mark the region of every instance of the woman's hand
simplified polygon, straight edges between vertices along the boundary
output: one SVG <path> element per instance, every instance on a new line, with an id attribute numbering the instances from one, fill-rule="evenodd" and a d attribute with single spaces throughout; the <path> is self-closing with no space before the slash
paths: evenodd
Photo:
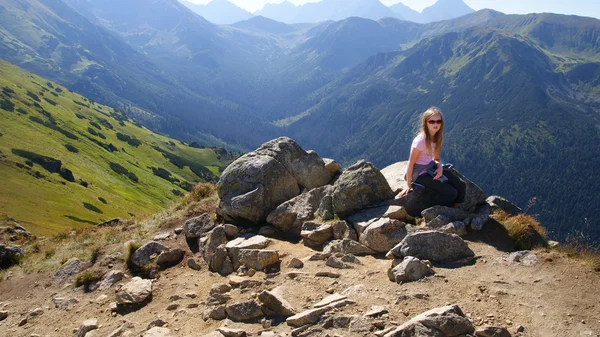
<path id="1" fill-rule="evenodd" d="M 438 180 L 442 175 L 443 173 L 443 169 L 442 165 L 437 164 L 439 165 L 438 166 L 436 170 L 436 174 L 434 178 L 434 180 Z"/>
<path id="2" fill-rule="evenodd" d="M 399 197 L 403 197 L 408 194 L 408 193 L 411 189 L 411 187 L 410 186 L 406 186 L 398 195 Z"/>

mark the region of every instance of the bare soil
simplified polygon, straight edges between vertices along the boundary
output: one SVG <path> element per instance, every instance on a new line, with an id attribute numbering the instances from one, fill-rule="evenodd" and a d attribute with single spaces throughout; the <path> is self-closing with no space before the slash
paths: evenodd
<path id="1" fill-rule="evenodd" d="M 299 312 L 309 308 L 332 292 L 341 293 L 352 286 L 356 286 L 347 296 L 357 302 L 329 314 L 362 315 L 375 305 L 384 306 L 390 313 L 368 320 L 380 327 L 396 326 L 429 309 L 457 303 L 478 328 L 488 326 L 506 326 L 513 335 L 522 326 L 522 336 L 600 336 L 600 273 L 595 272 L 581 262 L 555 250 L 534 250 L 538 261 L 530 265 L 515 263 L 509 264 L 502 258 L 512 251 L 512 244 L 499 224 L 489 221 L 482 232 L 470 233 L 466 238 L 477 257 L 472 263 L 433 265 L 437 275 L 416 282 L 397 284 L 388 280 L 387 271 L 392 262 L 382 257 L 365 256 L 359 258 L 362 264 L 350 269 L 334 269 L 326 266 L 324 261 L 308 261 L 315 252 L 301 243 L 274 240 L 269 249 L 276 249 L 283 255 L 280 274 L 268 275 L 258 271 L 252 278 L 263 282 L 259 287 L 244 289 L 234 288 L 230 293 L 232 298 L 229 303 L 254 298 L 261 290 L 278 288 L 278 292 Z M 108 307 L 114 300 L 119 283 L 109 290 L 86 293 L 73 287 L 72 283 L 54 284 L 50 274 L 25 274 L 17 268 L 12 270 L 12 276 L 0 283 L 0 310 L 8 310 L 8 317 L 0 323 L 0 336 L 71 336 L 84 320 L 96 317 L 100 326 L 94 336 L 106 336 L 126 322 L 132 322 L 131 336 L 141 336 L 150 322 L 159 317 L 165 321 L 173 336 L 203 336 L 223 325 L 244 330 L 250 334 L 256 335 L 265 330 L 288 336 L 293 329 L 284 322 L 273 322 L 273 327 L 265 329 L 260 322 L 244 323 L 228 321 L 203 320 L 202 315 L 211 286 L 216 283 L 228 283 L 228 278 L 209 272 L 204 265 L 201 271 L 191 270 L 185 263 L 187 257 L 180 265 L 161 272 L 154 284 L 152 300 L 137 310 L 113 314 Z M 71 310 L 56 309 L 52 301 L 53 296 L 79 299 Z M 318 335 L 360 336 L 373 334 L 377 329 L 367 333 L 340 329 L 333 331 L 324 331 Z M 37 307 L 44 309 L 42 314 L 19 326 L 21 320 Z M 289 268 L 288 263 L 294 257 L 304 260 L 304 267 L 300 269 Z M 314 276 L 318 271 L 329 271 L 340 274 L 340 278 L 320 277 Z M 167 244 L 188 248 L 181 234 L 177 239 L 173 239 Z M 166 310 L 172 302 L 180 304 L 176 310 Z M 303 273 L 293 278 L 289 276 L 289 272 Z M 115 269 L 127 270 L 125 265 L 116 265 Z M 172 295 L 181 295 L 181 299 L 173 301 Z M 185 297 L 191 293 L 197 294 L 196 298 Z M 99 300 L 99 295 L 108 295 L 105 300 Z"/>

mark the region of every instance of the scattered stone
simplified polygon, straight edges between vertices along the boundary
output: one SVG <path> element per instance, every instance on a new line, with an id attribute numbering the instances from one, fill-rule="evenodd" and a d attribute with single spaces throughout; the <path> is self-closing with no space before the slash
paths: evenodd
<path id="1" fill-rule="evenodd" d="M 107 299 L 108 301 L 108 296 L 104 294 L 102 294 L 98 296 L 94 301 L 94 302 L 98 304 L 103 304 Z"/>
<path id="2" fill-rule="evenodd" d="M 53 296 L 52 301 L 55 307 L 56 308 L 67 311 L 72 309 L 75 305 L 76 304 L 80 302 L 79 299 L 75 298 L 69 298 L 69 299 L 61 297 L 54 297 Z"/>
<path id="3" fill-rule="evenodd" d="M 115 253 L 105 256 L 104 256 L 100 262 L 100 266 L 105 267 L 115 263 L 119 260 L 122 255 L 122 253 L 120 252 L 115 252 Z"/>
<path id="4" fill-rule="evenodd" d="M 134 328 L 134 324 L 130 322 L 125 322 L 122 326 L 108 334 L 107 337 L 119 337 L 126 334 L 125 333 L 126 331 Z"/>
<path id="5" fill-rule="evenodd" d="M 463 236 L 467 234 L 466 226 L 464 222 L 462 221 L 454 221 L 440 228 L 439 231 L 449 234 L 455 234 L 462 237 Z"/>
<path id="6" fill-rule="evenodd" d="M 221 305 L 205 310 L 204 317 L 206 317 L 210 318 L 214 320 L 222 320 L 226 318 L 227 318 L 227 314 L 226 309 L 224 305 Z"/>
<path id="7" fill-rule="evenodd" d="M 90 267 L 92 265 L 89 263 L 83 262 L 78 259 L 74 257 L 63 264 L 55 273 L 53 277 L 54 280 L 62 282 Z"/>
<path id="8" fill-rule="evenodd" d="M 359 256 L 366 255 L 372 255 L 376 253 L 373 250 L 363 245 L 356 241 L 348 239 L 343 239 L 341 240 L 334 240 L 329 243 L 324 247 L 323 252 L 325 254 L 339 253 L 346 254 L 351 254 Z"/>
<path id="9" fill-rule="evenodd" d="M 437 231 L 424 231 L 409 234 L 397 245 L 390 251 L 395 256 L 400 257 L 411 256 L 416 257 L 422 260 L 439 261 L 450 260 L 454 260 L 466 257 L 471 257 L 475 255 L 469 248 L 466 242 L 458 236 L 453 234 L 448 234 Z"/>
<path id="10" fill-rule="evenodd" d="M 96 225 L 98 227 L 110 227 L 119 226 L 124 224 L 124 222 L 122 219 L 118 218 L 114 218 L 114 219 L 107 220 Z"/>
<path id="11" fill-rule="evenodd" d="M 512 215 L 516 215 L 524 212 L 523 211 L 523 210 L 506 199 L 502 197 L 494 195 L 487 198 L 486 201 L 491 207 L 493 209 L 500 209 Z"/>
<path id="12" fill-rule="evenodd" d="M 270 244 L 271 240 L 263 236 L 259 235 L 245 234 L 233 240 L 228 242 L 225 246 L 230 257 L 233 265 L 234 270 L 238 269 L 240 265 L 239 260 L 239 251 L 242 249 L 264 249 Z"/>
<path id="13" fill-rule="evenodd" d="M 314 308 L 317 308 L 326 306 L 331 304 L 337 302 L 347 299 L 347 296 L 346 296 L 339 294 L 334 294 L 325 298 L 319 302 L 313 305 Z"/>
<path id="14" fill-rule="evenodd" d="M 376 252 L 383 253 L 388 251 L 403 240 L 407 236 L 407 231 L 405 227 L 405 223 L 398 220 L 382 218 L 370 224 L 369 224 L 359 236 L 359 242 L 365 246 Z"/>
<path id="15" fill-rule="evenodd" d="M 247 249 L 240 249 L 238 255 L 238 262 L 244 265 L 249 268 L 262 271 L 268 267 L 277 263 L 280 261 L 278 252 L 273 250 Z"/>
<path id="16" fill-rule="evenodd" d="M 330 257 L 333 254 L 329 253 L 315 253 L 309 257 L 309 261 L 323 261 Z"/>
<path id="17" fill-rule="evenodd" d="M 174 233 L 177 235 L 181 234 L 183 231 L 184 230 L 183 227 L 176 227 L 178 228 L 174 228 Z"/>
<path id="18" fill-rule="evenodd" d="M 160 241 L 169 240 L 171 237 L 171 233 L 167 233 L 162 233 L 158 234 L 153 237 L 153 241 Z"/>
<path id="19" fill-rule="evenodd" d="M 6 269 L 11 266 L 22 260 L 25 254 L 24 250 L 20 247 L 15 245 L 8 245 L 0 244 L 0 269 Z"/>
<path id="20" fill-rule="evenodd" d="M 352 254 L 346 254 L 342 256 L 341 261 L 344 262 L 358 264 L 362 264 L 360 260 L 355 256 Z"/>
<path id="21" fill-rule="evenodd" d="M 1 321 L 5 320 L 8 316 L 8 311 L 4 310 L 0 311 L 0 321 Z"/>
<path id="22" fill-rule="evenodd" d="M 230 224 L 224 224 L 223 227 L 227 236 L 231 238 L 234 237 L 239 234 L 240 230 L 240 228 L 234 225 Z"/>
<path id="23" fill-rule="evenodd" d="M 423 336 L 457 336 L 465 334 L 470 334 L 474 333 L 475 329 L 472 323 L 464 314 L 457 304 L 449 306 L 432 309 L 417 316 L 385 335 L 385 337 Z"/>
<path id="24" fill-rule="evenodd" d="M 151 259 L 159 254 L 163 251 L 169 250 L 163 245 L 159 243 L 154 241 L 150 241 L 143 245 L 134 252 L 131 257 L 131 263 L 137 267 L 142 267 L 148 263 Z"/>
<path id="25" fill-rule="evenodd" d="M 263 282 L 262 281 L 244 277 L 235 276 L 231 276 L 227 279 L 229 280 L 229 284 L 233 287 L 245 289 L 243 288 L 252 288 L 260 286 Z"/>
<path id="26" fill-rule="evenodd" d="M 231 319 L 235 321 L 239 321 L 246 322 L 255 320 L 255 319 L 263 317 L 264 315 L 259 304 L 253 300 L 249 300 L 247 301 L 234 303 L 227 306 L 226 307 L 227 316 Z"/>
<path id="27" fill-rule="evenodd" d="M 101 280 L 98 284 L 98 289 L 102 290 L 107 289 L 111 287 L 115 284 L 123 279 L 124 275 L 123 271 L 117 270 L 112 270 L 103 275 L 103 276 Z"/>
<path id="28" fill-rule="evenodd" d="M 292 316 L 296 314 L 294 308 L 284 299 L 278 295 L 273 292 L 267 291 L 262 291 L 258 297 L 259 301 L 263 304 L 263 308 L 267 308 L 269 312 L 268 316 L 275 315 L 286 317 Z"/>
<path id="29" fill-rule="evenodd" d="M 510 333 L 506 327 L 499 327 L 490 326 L 482 328 L 478 329 L 475 333 L 475 336 L 480 337 L 511 337 Z"/>
<path id="30" fill-rule="evenodd" d="M 147 330 L 142 336 L 143 337 L 173 337 L 170 333 L 170 329 L 162 327 L 154 327 L 152 328 Z"/>
<path id="31" fill-rule="evenodd" d="M 358 241 L 358 237 L 356 232 L 352 226 L 347 222 L 343 220 L 337 221 L 332 223 L 331 226 L 333 234 L 333 240 L 337 240 L 348 239 Z"/>
<path id="32" fill-rule="evenodd" d="M 385 307 L 381 306 L 372 306 L 364 315 L 364 316 L 369 317 L 375 317 L 380 316 L 386 313 L 388 313 L 388 311 Z"/>
<path id="33" fill-rule="evenodd" d="M 220 327 L 216 329 L 225 337 L 244 337 L 246 336 L 246 332 L 244 330 L 238 329 L 233 329 L 225 327 Z"/>
<path id="34" fill-rule="evenodd" d="M 515 264 L 521 264 L 526 266 L 530 266 L 536 264 L 538 260 L 537 255 L 532 253 L 527 250 L 523 251 L 519 251 L 511 253 L 501 258 L 502 260 L 506 261 L 506 263 L 510 265 Z"/>
<path id="35" fill-rule="evenodd" d="M 230 300 L 232 298 L 227 294 L 221 294 L 215 293 L 208 296 L 207 303 L 209 305 L 219 305 L 224 304 Z"/>
<path id="36" fill-rule="evenodd" d="M 267 236 L 273 236 L 276 234 L 276 230 L 273 227 L 269 226 L 264 226 L 260 228 L 258 232 L 258 235 Z"/>
<path id="37" fill-rule="evenodd" d="M 316 272 L 315 276 L 320 277 L 338 278 L 342 275 L 341 274 L 333 272 L 326 271 Z"/>
<path id="38" fill-rule="evenodd" d="M 450 220 L 447 222 L 455 221 L 459 221 L 469 217 L 470 213 L 458 208 L 447 207 L 445 206 L 437 205 L 426 209 L 421 212 L 421 214 L 425 221 L 428 223 L 432 221 L 441 215 L 445 217 L 445 218 Z"/>
<path id="39" fill-rule="evenodd" d="M 320 246 L 331 238 L 333 234 L 332 228 L 330 224 L 324 224 L 317 222 L 311 221 L 307 221 L 302 225 L 302 229 L 300 234 L 303 238 L 306 245 L 310 247 L 316 247 Z"/>
<path id="40" fill-rule="evenodd" d="M 84 337 L 89 331 L 93 330 L 98 329 L 98 323 L 96 318 L 92 318 L 94 319 L 88 319 L 82 322 L 76 334 L 77 336 L 78 337 Z"/>
<path id="41" fill-rule="evenodd" d="M 177 303 L 173 303 L 169 304 L 166 308 L 166 310 L 171 311 L 175 310 L 179 308 L 179 304 Z"/>
<path id="42" fill-rule="evenodd" d="M 333 268 L 342 269 L 349 269 L 353 267 L 343 262 L 339 259 L 333 256 L 330 256 L 326 261 L 326 265 Z"/>
<path id="43" fill-rule="evenodd" d="M 437 229 L 445 226 L 451 222 L 452 222 L 452 218 L 444 214 L 440 214 L 426 224 L 428 228 L 433 229 Z"/>
<path id="44" fill-rule="evenodd" d="M 296 327 L 300 327 L 309 324 L 313 324 L 319 321 L 322 315 L 327 312 L 333 309 L 356 303 L 352 300 L 344 299 L 346 300 L 337 301 L 325 306 L 320 307 L 308 310 L 287 318 L 286 322 L 289 326 Z"/>
<path id="45" fill-rule="evenodd" d="M 299 259 L 294 257 L 294 258 L 291 259 L 288 265 L 289 268 L 302 268 L 304 267 L 304 263 Z"/>
<path id="46" fill-rule="evenodd" d="M 184 224 L 183 230 L 185 234 L 186 239 L 191 239 L 198 238 L 202 236 L 211 230 L 215 227 L 215 223 L 207 212 L 197 217 L 187 220 Z"/>
<path id="47" fill-rule="evenodd" d="M 180 263 L 183 259 L 185 254 L 184 250 L 177 248 L 170 250 L 161 252 L 158 256 L 156 262 L 162 269 L 172 267 Z"/>
<path id="48" fill-rule="evenodd" d="M 213 284 L 209 292 L 210 295 L 215 294 L 223 294 L 229 292 L 232 288 L 232 286 L 228 284 L 222 283 L 215 283 L 217 284 Z"/>
<path id="49" fill-rule="evenodd" d="M 201 270 L 201 266 L 200 265 L 195 258 L 189 258 L 187 261 L 187 263 L 188 267 L 192 269 L 197 271 Z"/>
<path id="50" fill-rule="evenodd" d="M 429 276 L 436 273 L 428 266 L 417 258 L 411 256 L 407 256 L 399 263 L 393 267 L 388 270 L 388 276 L 391 281 L 399 283 L 404 282 L 416 281 L 424 277 Z"/>
<path id="51" fill-rule="evenodd" d="M 117 303 L 122 304 L 133 304 L 142 303 L 152 295 L 152 282 L 149 280 L 142 279 L 139 277 L 133 277 L 130 282 L 124 285 L 118 292 L 116 296 Z"/>
<path id="52" fill-rule="evenodd" d="M 40 316 L 44 313 L 44 309 L 40 307 L 39 307 L 32 310 L 28 313 L 29 318 L 34 318 Z"/>
<path id="53" fill-rule="evenodd" d="M 354 225 L 354 228 L 358 234 L 360 236 L 366 227 L 367 227 L 372 223 L 382 218 L 385 218 L 399 220 L 404 220 L 407 215 L 405 208 L 401 206 L 388 205 L 384 206 L 369 208 L 362 210 L 359 212 L 346 217 L 346 220 Z"/>

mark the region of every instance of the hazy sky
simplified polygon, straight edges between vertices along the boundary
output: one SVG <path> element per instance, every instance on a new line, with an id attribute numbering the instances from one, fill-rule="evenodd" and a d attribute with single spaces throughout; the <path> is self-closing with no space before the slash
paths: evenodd
<path id="1" fill-rule="evenodd" d="M 475 10 L 479 10 L 485 8 L 490 8 L 508 14 L 519 14 L 549 12 L 563 14 L 572 14 L 600 18 L 600 0 L 462 0 L 468 5 Z M 389 5 L 401 2 L 411 8 L 420 12 L 425 8 L 435 3 L 437 0 L 379 0 L 384 4 Z M 278 3 L 284 0 L 228 0 L 240 7 L 252 12 L 262 8 L 265 3 Z M 296 5 L 300 5 L 309 2 L 314 2 L 319 0 L 288 0 Z M 195 3 L 207 3 L 211 0 L 186 0 Z"/>

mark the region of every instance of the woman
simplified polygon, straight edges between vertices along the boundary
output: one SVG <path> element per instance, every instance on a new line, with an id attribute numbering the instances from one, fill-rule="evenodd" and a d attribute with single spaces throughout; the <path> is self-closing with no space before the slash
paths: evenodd
<path id="1" fill-rule="evenodd" d="M 451 172 L 448 170 L 444 171 L 440 159 L 440 155 L 443 142 L 443 130 L 444 122 L 442 112 L 436 107 L 431 107 L 422 114 L 420 133 L 413 139 L 406 175 L 406 188 L 401 192 L 400 196 L 406 195 L 411 189 L 413 182 L 422 185 L 432 190 L 436 193 L 434 204 L 458 208 L 463 201 L 464 203 L 466 184 Z"/>

